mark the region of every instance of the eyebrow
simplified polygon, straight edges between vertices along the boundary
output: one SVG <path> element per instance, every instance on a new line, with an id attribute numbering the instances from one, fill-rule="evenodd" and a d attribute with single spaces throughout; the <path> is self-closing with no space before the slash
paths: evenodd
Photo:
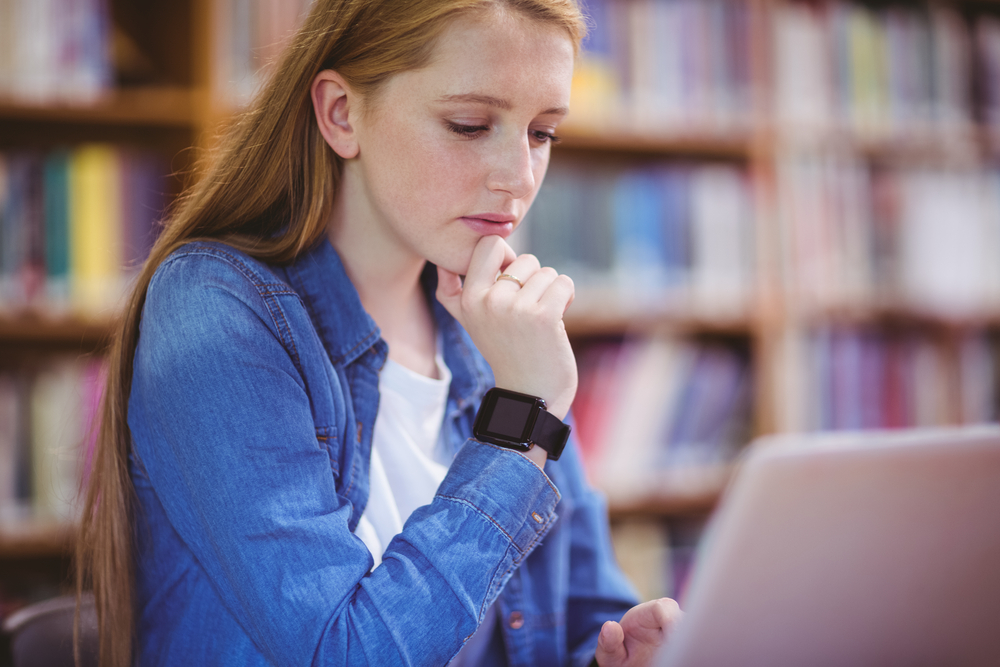
<path id="1" fill-rule="evenodd" d="M 467 94 L 446 95 L 439 98 L 439 102 L 456 102 L 475 103 L 482 104 L 504 110 L 509 110 L 513 107 L 510 102 L 506 100 L 491 96 L 471 93 Z M 539 115 L 566 115 L 569 110 L 565 107 L 554 107 L 544 111 Z"/>

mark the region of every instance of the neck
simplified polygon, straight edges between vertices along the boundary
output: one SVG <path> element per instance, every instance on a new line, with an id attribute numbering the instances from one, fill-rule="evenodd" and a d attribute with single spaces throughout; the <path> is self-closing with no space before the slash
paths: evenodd
<path id="1" fill-rule="evenodd" d="M 389 358 L 414 371 L 432 377 L 437 377 L 437 368 L 435 363 L 436 341 L 435 328 L 432 315 L 419 278 L 426 263 L 423 258 L 408 252 L 397 244 L 373 234 L 373 226 L 365 225 L 363 215 L 348 210 L 343 204 L 345 197 L 340 197 L 335 207 L 328 234 L 330 242 L 337 251 L 348 275 L 358 292 L 363 306 L 379 327 L 383 338 L 389 346 Z"/>

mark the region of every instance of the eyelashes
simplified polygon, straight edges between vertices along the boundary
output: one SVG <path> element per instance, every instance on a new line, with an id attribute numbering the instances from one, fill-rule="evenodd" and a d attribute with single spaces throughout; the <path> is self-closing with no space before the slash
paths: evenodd
<path id="1" fill-rule="evenodd" d="M 530 132 L 535 136 L 535 138 L 541 142 L 548 142 L 554 144 L 558 144 L 561 140 L 559 137 L 551 133 L 546 132 L 538 130 Z"/>
<path id="2" fill-rule="evenodd" d="M 462 137 L 471 139 L 480 137 L 490 130 L 489 126 L 483 125 L 465 125 L 452 122 L 446 121 L 447 128 L 452 132 Z M 539 130 L 530 130 L 529 135 L 532 139 L 540 144 L 549 143 L 556 144 L 560 142 L 560 138 L 552 133 Z"/>
<path id="3" fill-rule="evenodd" d="M 480 136 L 488 131 L 489 127 L 484 125 L 464 125 L 455 123 L 448 121 L 446 123 L 449 130 L 457 135 L 468 138 L 474 138 Z"/>

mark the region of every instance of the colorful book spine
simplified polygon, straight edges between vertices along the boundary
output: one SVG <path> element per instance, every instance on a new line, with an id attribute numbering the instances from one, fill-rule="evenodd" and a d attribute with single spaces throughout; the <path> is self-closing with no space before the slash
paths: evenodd
<path id="1" fill-rule="evenodd" d="M 35 104 L 52 103 L 92 103 L 111 89 L 114 80 L 111 53 L 110 9 L 107 0 L 1 0 L 0 5 L 0 97 Z"/>
<path id="2" fill-rule="evenodd" d="M 788 128 L 848 129 L 867 136 L 967 130 L 975 119 L 972 91 L 974 32 L 981 52 L 988 62 L 993 57 L 990 16 L 977 17 L 975 24 L 969 24 L 953 5 L 895 4 L 885 6 L 840 2 L 812 4 L 793 2 L 775 5 L 773 20 L 775 107 L 780 121 Z"/>
<path id="3" fill-rule="evenodd" d="M 1000 196 L 1000 173 L 994 168 L 955 167 L 927 168 L 873 168 L 857 156 L 845 151 L 789 150 L 777 157 L 779 247 L 783 250 L 783 282 L 791 297 L 805 309 L 819 311 L 891 303 L 952 317 L 961 317 L 996 310 L 1000 302 Z"/>
<path id="4" fill-rule="evenodd" d="M 38 309 L 53 315 L 73 310 L 86 316 L 106 312 L 117 304 L 129 278 L 147 257 L 170 193 L 167 159 L 155 153 L 93 143 L 73 149 L 59 149 L 46 153 L 27 151 L 0 153 L 0 309 L 10 312 Z"/>
<path id="5" fill-rule="evenodd" d="M 17 522 L 31 519 L 71 521 L 78 517 L 80 502 L 79 494 L 92 454 L 96 410 L 104 388 L 105 366 L 100 359 L 61 358 L 48 362 L 45 366 L 0 372 L 0 522 Z"/>
<path id="6" fill-rule="evenodd" d="M 1000 346 L 996 337 L 975 329 L 966 332 L 958 340 L 957 364 L 952 363 L 951 353 L 932 332 L 916 330 L 901 331 L 890 328 L 837 326 L 818 328 L 811 333 L 795 366 L 802 373 L 807 417 L 801 426 L 808 430 L 854 430 L 940 426 L 957 423 L 985 423 L 1000 420 Z"/>
<path id="7" fill-rule="evenodd" d="M 610 0 L 587 0 L 583 10 L 590 16 L 594 31 L 585 43 L 580 66 L 575 76 L 572 105 L 575 122 L 586 124 L 614 122 L 633 130 L 639 127 L 668 131 L 693 127 L 708 131 L 726 131 L 748 126 L 753 113 L 754 98 L 750 67 L 751 47 L 749 11 L 742 0 L 632 0 L 623 3 Z"/>
<path id="8" fill-rule="evenodd" d="M 52 308 L 62 309 L 69 303 L 70 259 L 69 224 L 70 220 L 69 197 L 69 173 L 70 157 L 68 151 L 58 150 L 46 155 L 43 187 L 45 212 L 45 259 L 48 302 Z"/>
<path id="9" fill-rule="evenodd" d="M 118 203 L 121 197 L 119 160 L 113 148 L 105 145 L 88 145 L 77 149 L 71 157 L 70 178 L 70 257 L 74 272 L 73 301 L 85 312 L 101 312 L 112 308 L 119 296 L 121 269 L 124 258 L 122 248 L 122 223 Z"/>
<path id="10" fill-rule="evenodd" d="M 642 340 L 627 340 L 616 346 L 608 344 L 580 354 L 580 387 L 584 390 L 573 410 L 578 426 L 578 436 L 591 482 L 606 492 L 613 502 L 628 502 L 656 496 L 667 482 L 676 490 L 702 491 L 721 481 L 726 466 L 749 439 L 752 414 L 751 374 L 748 356 L 739 346 L 691 341 L 665 336 L 657 336 Z"/>
<path id="11" fill-rule="evenodd" d="M 215 74 L 225 103 L 237 107 L 246 106 L 273 70 L 276 59 L 304 19 L 313 0 L 220 0 L 213 5 L 217 24 L 222 27 L 216 38 Z"/>
<path id="12" fill-rule="evenodd" d="M 536 254 L 542 262 L 572 276 L 583 292 L 604 293 L 611 289 L 613 298 L 624 307 L 661 309 L 685 306 L 705 316 L 725 318 L 746 313 L 754 279 L 755 224 L 750 184 L 742 170 L 734 166 L 681 166 L 674 164 L 653 165 L 622 170 L 603 166 L 553 166 L 516 241 L 519 250 Z"/>

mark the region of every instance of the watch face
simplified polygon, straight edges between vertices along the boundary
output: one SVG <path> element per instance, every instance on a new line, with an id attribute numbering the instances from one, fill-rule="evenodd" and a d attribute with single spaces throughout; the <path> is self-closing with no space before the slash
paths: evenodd
<path id="1" fill-rule="evenodd" d="M 484 437 L 489 441 L 500 441 L 504 444 L 519 445 L 527 445 L 537 413 L 536 408 L 539 402 L 533 397 L 494 389 L 487 393 L 476 420 L 475 432 L 478 437 Z"/>
<path id="2" fill-rule="evenodd" d="M 492 412 L 486 424 L 486 432 L 493 435 L 523 442 L 527 439 L 526 426 L 534 403 L 510 398 L 505 396 L 498 396 L 494 403 Z"/>

